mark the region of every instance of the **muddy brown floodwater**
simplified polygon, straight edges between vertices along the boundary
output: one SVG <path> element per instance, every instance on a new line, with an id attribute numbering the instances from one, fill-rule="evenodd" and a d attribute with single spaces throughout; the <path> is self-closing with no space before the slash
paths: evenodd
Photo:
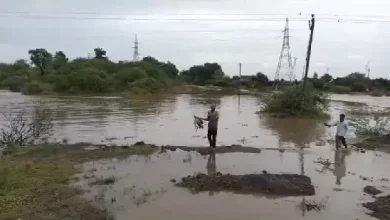
<path id="1" fill-rule="evenodd" d="M 194 131 L 193 115 L 201 116 L 206 114 L 210 104 L 216 103 L 221 116 L 218 137 L 218 145 L 241 145 L 261 149 L 261 151 L 241 153 L 237 152 L 219 153 L 211 155 L 202 155 L 196 152 L 189 152 L 179 149 L 155 154 L 147 157 L 133 156 L 123 160 L 112 159 L 90 162 L 83 165 L 83 172 L 79 175 L 80 181 L 74 184 L 86 190 L 85 198 L 104 208 L 117 220 L 168 219 L 173 220 L 192 219 L 282 219 L 372 219 L 362 204 L 375 201 L 373 197 L 364 193 L 363 188 L 368 185 L 373 186 L 382 191 L 377 197 L 389 194 L 390 174 L 387 169 L 390 164 L 390 155 L 384 152 L 366 151 L 334 151 L 333 146 L 334 129 L 324 128 L 323 121 L 304 119 L 277 119 L 261 117 L 254 113 L 261 107 L 261 100 L 255 97 L 245 96 L 204 97 L 183 95 L 137 99 L 128 99 L 112 97 L 26 96 L 0 91 L 0 112 L 24 108 L 31 111 L 36 104 L 49 106 L 56 115 L 54 138 L 58 141 L 65 138 L 71 143 L 82 142 L 124 144 L 130 144 L 141 141 L 158 145 L 195 146 L 206 146 L 205 130 Z M 217 173 L 239 175 L 265 173 L 276 174 L 299 174 L 309 176 L 317 194 L 312 196 L 278 197 L 261 194 L 239 194 L 232 192 L 217 192 L 209 191 L 193 194 L 189 190 L 175 186 L 175 179 L 178 183 L 182 177 L 199 173 L 213 175 Z M 332 97 L 330 114 L 335 117 L 360 102 L 373 107 L 390 107 L 390 98 L 342 95 Z M 95 178 L 111 178 L 110 185 L 92 185 Z M 4 118 L 0 117 L 0 122 L 4 122 Z"/>

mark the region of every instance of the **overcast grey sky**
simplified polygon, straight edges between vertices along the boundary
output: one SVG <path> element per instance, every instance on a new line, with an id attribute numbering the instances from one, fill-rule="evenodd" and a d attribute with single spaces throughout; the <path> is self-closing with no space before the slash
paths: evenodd
<path id="1" fill-rule="evenodd" d="M 112 60 L 132 60 L 134 35 L 138 34 L 141 56 L 153 56 L 163 61 L 170 61 L 176 64 L 179 69 L 183 69 L 206 62 L 219 62 L 226 74 L 237 75 L 239 62 L 243 64 L 242 72 L 249 75 L 261 71 L 273 79 L 282 43 L 282 31 L 285 24 L 284 17 L 290 17 L 290 43 L 292 56 L 297 57 L 297 78 L 301 78 L 309 35 L 308 21 L 311 13 L 315 13 L 317 18 L 314 36 L 310 73 L 317 72 L 323 75 L 328 65 L 333 76 L 343 76 L 356 71 L 364 72 L 366 63 L 371 60 L 371 77 L 389 77 L 390 63 L 386 62 L 390 47 L 388 40 L 390 36 L 390 0 L 385 0 L 110 0 L 0 0 L 0 62 L 9 62 L 22 58 L 28 59 L 27 50 L 33 48 L 45 48 L 51 52 L 62 50 L 71 58 L 86 56 L 96 47 L 104 48 Z M 149 18 L 149 20 L 134 20 L 141 19 Z"/>

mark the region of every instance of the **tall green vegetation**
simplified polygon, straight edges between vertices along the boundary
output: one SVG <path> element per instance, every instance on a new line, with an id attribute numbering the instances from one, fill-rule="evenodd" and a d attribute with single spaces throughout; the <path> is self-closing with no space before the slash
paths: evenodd
<path id="1" fill-rule="evenodd" d="M 306 90 L 302 90 L 301 86 L 293 86 L 280 92 L 275 92 L 266 98 L 264 107 L 263 112 L 272 114 L 273 115 L 281 117 L 315 117 L 324 116 L 324 112 L 328 109 L 328 103 L 329 103 L 327 94 L 323 92 L 313 88 L 306 88 Z"/>
<path id="2" fill-rule="evenodd" d="M 63 51 L 58 51 L 53 55 L 45 49 L 41 48 L 28 50 L 31 65 L 26 60 L 18 60 L 11 64 L 0 64 L 0 87 L 9 89 L 13 91 L 21 91 L 27 94 L 33 94 L 45 92 L 72 93 L 99 93 L 112 92 L 131 91 L 135 93 L 152 93 L 165 88 L 174 80 L 177 80 L 179 72 L 175 65 L 170 62 L 162 62 L 152 57 L 146 57 L 138 62 L 123 61 L 115 62 L 111 61 L 107 56 L 107 52 L 101 48 L 94 48 L 95 57 L 91 58 L 77 58 L 70 61 Z"/>

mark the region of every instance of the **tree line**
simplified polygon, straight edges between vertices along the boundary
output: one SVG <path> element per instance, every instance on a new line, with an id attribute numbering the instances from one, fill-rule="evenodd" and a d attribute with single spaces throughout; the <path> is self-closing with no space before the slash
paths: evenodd
<path id="1" fill-rule="evenodd" d="M 15 91 L 21 91 L 26 94 L 36 94 L 44 92 L 71 93 L 100 93 L 129 91 L 133 93 L 153 93 L 180 84 L 192 84 L 201 86 L 210 85 L 223 87 L 242 88 L 261 90 L 272 88 L 274 82 L 268 78 L 266 74 L 259 72 L 250 76 L 241 77 L 235 76 L 231 77 L 226 75 L 218 63 L 208 63 L 193 66 L 180 72 L 173 63 L 160 61 L 153 57 L 148 56 L 137 62 L 129 61 L 112 62 L 103 48 L 94 48 L 94 57 L 81 57 L 70 60 L 63 51 L 58 51 L 53 54 L 42 48 L 37 48 L 28 51 L 30 60 L 17 60 L 13 63 L 0 63 L 0 88 L 5 88 Z M 309 81 L 315 88 L 326 91 L 338 93 L 377 91 L 390 91 L 390 83 L 388 79 L 369 79 L 360 73 L 352 73 L 345 77 L 333 78 L 330 74 L 319 75 L 315 73 Z"/>

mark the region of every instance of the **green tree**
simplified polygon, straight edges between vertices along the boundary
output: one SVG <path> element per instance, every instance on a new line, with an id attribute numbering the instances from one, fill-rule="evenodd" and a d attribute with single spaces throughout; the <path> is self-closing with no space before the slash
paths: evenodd
<path id="1" fill-rule="evenodd" d="M 221 66 L 217 63 L 206 63 L 203 65 L 197 65 L 192 67 L 187 71 L 182 71 L 180 75 L 180 79 L 181 78 L 187 82 L 192 83 L 199 85 L 204 85 L 211 80 L 215 79 L 214 75 L 216 74 L 220 74 L 220 69 L 223 73 Z"/>
<path id="2" fill-rule="evenodd" d="M 161 64 L 158 60 L 153 57 L 147 56 L 149 57 L 145 57 L 141 60 L 144 62 L 148 62 L 155 65 L 160 65 Z"/>
<path id="3" fill-rule="evenodd" d="M 331 82 L 333 79 L 333 77 L 329 74 L 328 73 L 324 74 L 321 78 L 321 80 L 322 80 L 327 83 Z"/>
<path id="4" fill-rule="evenodd" d="M 63 51 L 57 51 L 55 55 L 54 54 L 53 64 L 53 68 L 54 70 L 58 70 L 59 68 L 63 66 L 68 62 L 68 58 L 66 56 Z"/>
<path id="5" fill-rule="evenodd" d="M 269 81 L 268 77 L 264 74 L 260 72 L 258 72 L 255 77 L 255 80 L 257 84 L 262 85 L 268 85 Z"/>
<path id="6" fill-rule="evenodd" d="M 162 68 L 167 75 L 169 77 L 174 79 L 178 77 L 179 70 L 177 68 L 174 64 L 168 61 L 167 63 L 162 64 Z"/>
<path id="7" fill-rule="evenodd" d="M 29 50 L 28 53 L 29 53 L 31 62 L 37 67 L 39 68 L 41 75 L 45 75 L 47 72 L 47 70 L 52 61 L 52 56 L 46 49 L 40 48 L 36 48 L 38 49 Z"/>
<path id="8" fill-rule="evenodd" d="M 27 60 L 21 59 L 19 59 L 15 61 L 13 65 L 19 68 L 24 68 L 22 69 L 29 68 L 29 65 Z"/>
<path id="9" fill-rule="evenodd" d="M 104 49 L 100 48 L 95 48 L 94 51 L 96 60 L 97 59 L 108 59 L 106 55 L 106 51 Z"/>

